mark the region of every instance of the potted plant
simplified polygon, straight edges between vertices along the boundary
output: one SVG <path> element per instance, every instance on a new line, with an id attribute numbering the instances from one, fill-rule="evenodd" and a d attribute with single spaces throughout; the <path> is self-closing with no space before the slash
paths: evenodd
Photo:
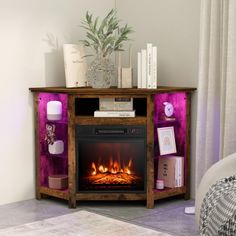
<path id="1" fill-rule="evenodd" d="M 99 17 L 93 18 L 93 15 L 88 13 L 87 11 L 85 19 L 82 22 L 82 26 L 86 31 L 86 39 L 81 41 L 85 47 L 91 48 L 95 53 L 95 59 L 91 63 L 88 68 L 87 76 L 89 85 L 90 85 L 94 88 L 109 88 L 111 85 L 111 81 L 115 74 L 115 68 L 114 64 L 111 59 L 112 53 L 116 51 L 123 51 L 123 43 L 128 40 L 129 40 L 128 35 L 133 31 L 127 24 L 122 27 L 119 26 L 120 20 L 117 19 L 116 14 L 116 10 L 112 9 L 105 17 L 100 23 L 99 21 Z"/>

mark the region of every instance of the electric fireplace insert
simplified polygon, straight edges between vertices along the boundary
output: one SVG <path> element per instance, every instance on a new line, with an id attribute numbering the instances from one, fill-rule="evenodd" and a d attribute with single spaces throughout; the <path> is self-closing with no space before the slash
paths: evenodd
<path id="1" fill-rule="evenodd" d="M 77 172 L 77 192 L 145 192 L 146 186 L 146 126 L 132 126 L 122 125 L 118 126 L 90 125 L 76 125 L 76 138 Z"/>

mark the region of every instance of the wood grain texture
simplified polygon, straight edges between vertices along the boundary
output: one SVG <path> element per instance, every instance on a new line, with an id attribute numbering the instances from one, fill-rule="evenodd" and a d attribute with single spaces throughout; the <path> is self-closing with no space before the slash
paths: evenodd
<path id="1" fill-rule="evenodd" d="M 189 200 L 190 198 L 190 172 L 191 168 L 190 153 L 190 142 L 191 132 L 190 134 L 191 128 L 191 95 L 189 92 L 187 95 L 187 105 L 186 103 L 187 108 L 186 117 L 187 115 L 186 122 L 186 149 L 185 151 L 186 155 L 185 164 L 186 166 L 184 175 L 186 190 L 185 196 L 185 200 Z"/>
<path id="2" fill-rule="evenodd" d="M 75 117 L 75 122 L 76 124 L 91 125 L 121 125 L 119 124 L 126 125 L 134 125 L 132 124 L 139 125 L 146 125 L 146 117 L 142 117 L 126 118 L 114 118 L 110 117 L 104 118 L 99 118 L 91 116 L 79 116 Z"/>
<path id="3" fill-rule="evenodd" d="M 146 189 L 147 193 L 147 204 L 146 202 L 147 208 L 154 208 L 154 198 L 153 194 L 154 180 L 154 135 L 154 126 L 153 119 L 154 111 L 153 96 L 151 95 L 150 94 L 147 98 L 147 170 L 147 185 Z"/>
<path id="4" fill-rule="evenodd" d="M 163 190 L 157 190 L 155 189 L 153 190 L 154 194 L 154 199 L 157 200 L 169 197 L 178 195 L 182 195 L 186 193 L 186 187 L 180 187 L 176 188 L 171 188 Z"/>
<path id="5" fill-rule="evenodd" d="M 75 121 L 74 123 L 75 118 L 74 103 L 75 97 L 72 95 L 68 95 L 68 175 L 69 199 L 69 207 L 72 208 L 76 208 L 76 161 L 75 142 Z"/>
<path id="6" fill-rule="evenodd" d="M 53 189 L 46 187 L 42 186 L 39 188 L 39 192 L 42 194 L 44 194 L 50 196 L 56 197 L 62 199 L 69 200 L 69 197 L 68 190 L 66 191 L 65 189 L 64 191 L 60 190 Z"/>
<path id="7" fill-rule="evenodd" d="M 42 197 L 42 196 L 40 192 L 40 145 L 39 128 L 39 111 L 38 107 L 39 101 L 39 95 L 38 93 L 34 93 L 33 95 L 34 103 L 34 128 L 35 146 L 35 156 L 36 174 L 36 199 L 40 200 Z"/>
<path id="8" fill-rule="evenodd" d="M 77 193 L 76 195 L 76 199 L 79 200 L 131 200 L 129 201 L 136 200 L 145 200 L 146 198 L 146 194 L 142 193 Z"/>
<path id="9" fill-rule="evenodd" d="M 123 95 L 121 94 L 130 95 L 137 95 L 135 94 L 144 95 L 153 94 L 163 92 L 177 92 L 181 91 L 186 92 L 190 92 L 196 90 L 196 88 L 184 87 L 169 87 L 161 86 L 156 89 L 147 89 L 127 88 L 118 88 L 98 89 L 91 88 L 87 87 L 79 88 L 75 88 L 55 87 L 48 87 L 34 88 L 30 88 L 30 91 L 35 92 L 43 92 L 62 93 L 73 94 L 77 94 L 84 95 L 82 94 L 89 95 L 87 94 L 94 95 L 118 95 L 116 94 Z"/>

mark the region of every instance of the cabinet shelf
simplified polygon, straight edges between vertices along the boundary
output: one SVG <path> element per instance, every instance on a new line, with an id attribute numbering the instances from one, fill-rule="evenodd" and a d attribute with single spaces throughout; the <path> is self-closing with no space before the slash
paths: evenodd
<path id="1" fill-rule="evenodd" d="M 159 121 L 155 122 L 155 125 L 165 125 L 174 124 L 178 122 L 180 122 L 176 119 L 174 120 L 157 120 Z"/>
<path id="2" fill-rule="evenodd" d="M 146 198 L 146 194 L 142 193 L 101 193 L 97 194 L 93 193 L 77 193 L 76 195 L 76 199 L 79 200 L 145 200 Z"/>
<path id="3" fill-rule="evenodd" d="M 69 190 L 67 189 L 59 190 L 50 188 L 47 186 L 40 186 L 39 191 L 41 194 L 45 194 L 51 196 L 56 197 L 66 200 L 70 199 L 69 198 Z"/>
<path id="4" fill-rule="evenodd" d="M 166 188 L 162 190 L 154 189 L 153 188 L 154 198 L 155 200 L 162 199 L 168 197 L 184 194 L 186 193 L 186 187 L 184 186 L 182 187 L 170 188 Z"/>
<path id="5" fill-rule="evenodd" d="M 88 125 L 91 124 L 107 124 L 105 125 L 120 124 L 128 125 L 131 124 L 142 125 L 146 125 L 147 119 L 146 117 L 142 116 L 137 116 L 132 118 L 128 117 L 122 118 L 124 117 L 119 118 L 109 117 L 102 117 L 84 116 L 76 116 L 75 119 L 75 123 L 78 124 Z"/>
<path id="6" fill-rule="evenodd" d="M 62 120 L 46 120 L 46 123 L 50 123 L 51 125 L 51 123 L 55 124 L 59 124 L 66 125 L 68 124 L 68 121 Z"/>
<path id="7" fill-rule="evenodd" d="M 48 152 L 46 154 L 47 158 L 66 158 L 64 159 L 68 158 L 68 155 L 66 153 L 58 154 L 52 154 Z"/>

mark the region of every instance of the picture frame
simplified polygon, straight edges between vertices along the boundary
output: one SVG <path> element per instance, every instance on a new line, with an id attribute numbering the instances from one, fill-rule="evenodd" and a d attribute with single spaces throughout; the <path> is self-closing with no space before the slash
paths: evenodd
<path id="1" fill-rule="evenodd" d="M 177 152 L 175 138 L 174 127 L 172 126 L 168 127 L 157 128 L 158 139 L 159 145 L 160 155 L 164 155 L 176 153 Z"/>

